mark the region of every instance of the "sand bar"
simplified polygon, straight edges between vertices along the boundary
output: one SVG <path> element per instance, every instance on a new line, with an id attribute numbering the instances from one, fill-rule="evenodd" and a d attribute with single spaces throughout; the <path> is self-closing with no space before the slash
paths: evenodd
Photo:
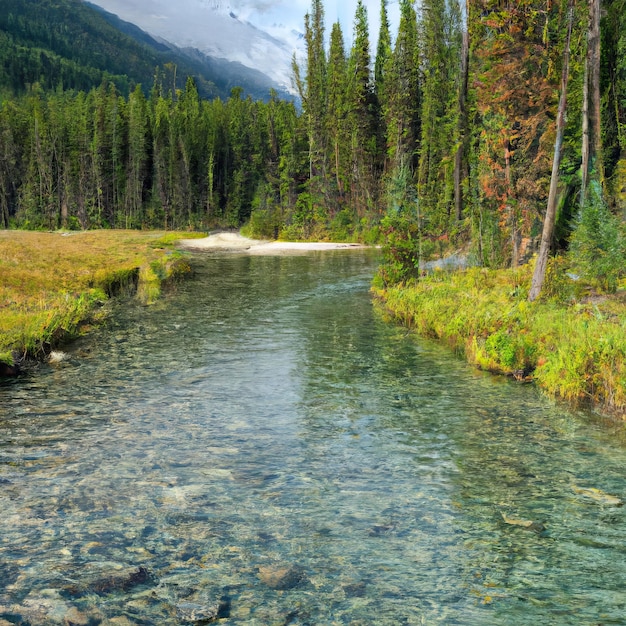
<path id="1" fill-rule="evenodd" d="M 367 247 L 361 244 L 349 243 L 317 242 L 299 242 L 271 241 L 250 239 L 233 232 L 219 232 L 202 239 L 179 240 L 179 246 L 186 249 L 245 253 L 255 255 L 273 255 L 302 253 L 312 251 L 360 249 Z"/>

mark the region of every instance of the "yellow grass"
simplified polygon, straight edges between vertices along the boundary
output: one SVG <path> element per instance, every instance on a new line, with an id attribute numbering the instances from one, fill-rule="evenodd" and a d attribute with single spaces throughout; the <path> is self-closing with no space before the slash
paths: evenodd
<path id="1" fill-rule="evenodd" d="M 99 304 L 121 289 L 137 287 L 147 303 L 159 296 L 160 282 L 181 268 L 181 254 L 171 248 L 176 239 L 193 237 L 189 233 L 175 233 L 103 230 L 97 231 L 62 233 L 48 233 L 17 231 L 0 231 L 0 362 L 12 363 L 13 359 L 27 354 L 36 355 L 63 338 L 77 333 L 82 323 L 92 317 Z"/>

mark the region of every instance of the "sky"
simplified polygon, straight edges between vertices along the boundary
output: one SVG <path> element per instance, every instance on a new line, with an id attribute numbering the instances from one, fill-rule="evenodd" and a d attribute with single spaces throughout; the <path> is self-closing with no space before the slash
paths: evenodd
<path id="1" fill-rule="evenodd" d="M 311 0 L 232 0 L 231 4 L 238 12 L 241 17 L 262 28 L 271 29 L 275 25 L 282 25 L 302 32 L 304 28 L 304 15 L 311 10 Z M 328 44 L 332 24 L 337 21 L 341 23 L 343 34 L 347 43 L 352 41 L 354 17 L 358 0 L 325 0 L 323 4 L 326 18 L 326 39 Z M 367 9 L 370 32 L 370 39 L 373 43 L 377 40 L 379 28 L 380 0 L 363 0 Z M 399 11 L 398 0 L 388 0 L 388 11 L 391 24 L 392 37 L 395 36 L 395 31 L 399 22 Z"/>
<path id="2" fill-rule="evenodd" d="M 291 60 L 294 53 L 301 62 L 305 48 L 301 35 L 304 31 L 304 17 L 311 9 L 311 0 L 90 0 L 98 5 L 154 35 L 183 47 L 194 47 L 212 56 L 238 62 L 261 71 L 274 80 L 277 86 L 293 90 Z M 323 0 L 326 23 L 325 41 L 328 49 L 332 26 L 337 20 L 341 23 L 346 50 L 350 49 L 353 37 L 354 18 L 358 0 Z M 372 60 L 375 56 L 379 28 L 380 0 L 363 0 L 367 9 Z M 397 30 L 399 9 L 398 0 L 387 0 L 392 40 Z"/>

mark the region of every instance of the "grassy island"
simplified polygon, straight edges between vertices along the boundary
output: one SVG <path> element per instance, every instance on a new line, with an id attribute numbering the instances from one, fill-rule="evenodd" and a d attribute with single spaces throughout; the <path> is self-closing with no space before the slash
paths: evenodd
<path id="1" fill-rule="evenodd" d="M 527 265 L 514 269 L 497 271 L 478 268 L 452 272 L 437 271 L 412 283 L 373 290 L 391 316 L 422 335 L 443 340 L 470 362 L 483 369 L 512 376 L 524 382 L 534 381 L 549 394 L 577 405 L 586 403 L 626 420 L 626 288 L 622 283 L 615 294 L 600 294 L 552 266 L 542 300 L 533 302 L 527 300 L 533 268 Z"/>
<path id="2" fill-rule="evenodd" d="M 173 249 L 174 242 L 181 238 L 194 236 L 187 233 L 100 230 L 84 232 L 50 232 L 0 231 L 0 363 L 9 366 L 26 356 L 40 357 L 63 340 L 77 335 L 99 317 L 102 303 L 121 292 L 133 291 L 145 303 L 153 302 L 159 296 L 162 282 L 190 269 L 180 252 Z"/>

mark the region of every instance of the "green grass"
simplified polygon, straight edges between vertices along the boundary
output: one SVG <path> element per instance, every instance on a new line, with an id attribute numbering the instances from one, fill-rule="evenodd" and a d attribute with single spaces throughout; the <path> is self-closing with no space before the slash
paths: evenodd
<path id="1" fill-rule="evenodd" d="M 567 278 L 558 261 L 553 261 L 542 300 L 530 303 L 527 299 L 533 267 L 525 266 L 512 270 L 493 271 L 477 268 L 452 273 L 436 272 L 411 284 L 384 289 L 374 288 L 385 309 L 392 317 L 423 335 L 444 341 L 473 364 L 483 369 L 512 376 L 523 381 L 534 381 L 550 395 L 562 398 L 575 405 L 589 403 L 626 419 L 626 290 L 623 284 L 616 294 L 610 296 L 596 293 Z"/>
<path id="2" fill-rule="evenodd" d="M 159 297 L 162 283 L 176 274 L 189 269 L 181 254 L 172 248 L 177 239 L 197 236 L 189 233 L 174 233 L 104 230 L 72 233 L 41 233 L 21 231 L 0 231 L 0 362 L 11 364 L 26 355 L 40 356 L 64 339 L 80 334 L 90 322 L 97 322 L 102 313 L 100 305 L 110 297 L 125 292 L 136 292 L 144 303 L 149 304 Z"/>

